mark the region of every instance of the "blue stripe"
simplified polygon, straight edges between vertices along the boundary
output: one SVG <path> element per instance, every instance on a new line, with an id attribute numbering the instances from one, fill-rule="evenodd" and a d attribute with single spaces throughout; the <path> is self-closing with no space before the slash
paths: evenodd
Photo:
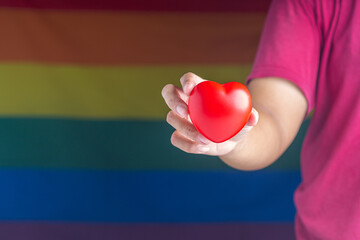
<path id="1" fill-rule="evenodd" d="M 84 170 L 79 171 L 20 169 L 2 169 L 0 173 L 0 220 L 35 220 L 68 221 L 121 222 L 216 222 L 239 221 L 249 222 L 278 221 L 293 221 L 295 211 L 292 199 L 294 189 L 300 181 L 300 171 L 263 171 L 251 172 L 229 171 L 97 171 Z"/>

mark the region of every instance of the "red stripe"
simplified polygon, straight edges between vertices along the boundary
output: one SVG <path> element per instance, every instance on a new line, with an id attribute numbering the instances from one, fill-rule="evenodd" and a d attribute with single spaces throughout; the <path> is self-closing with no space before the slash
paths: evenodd
<path id="1" fill-rule="evenodd" d="M 58 9 L 93 10 L 106 10 L 129 11 L 170 11 L 219 12 L 266 12 L 270 4 L 271 0 L 183 0 L 179 1 L 163 0 L 121 0 L 123 1 L 115 0 L 0 0 L 0 7 L 34 8 L 41 9 Z"/>
<path id="2" fill-rule="evenodd" d="M 65 240 L 98 240 L 102 239 L 111 240 L 125 239 L 140 240 L 146 239 L 155 240 L 181 240 L 185 239 L 192 240 L 202 240 L 200 239 L 213 240 L 225 239 L 228 240 L 248 239 L 257 240 L 277 240 L 282 239 L 291 240 L 295 240 L 293 224 L 289 223 L 280 224 L 261 224 L 231 223 L 227 224 L 223 223 L 203 224 L 108 224 L 92 223 L 94 224 L 76 223 L 32 223 L 15 222 L 11 223 L 0 223 L 0 239 L 8 240 L 13 239 L 42 240 Z"/>

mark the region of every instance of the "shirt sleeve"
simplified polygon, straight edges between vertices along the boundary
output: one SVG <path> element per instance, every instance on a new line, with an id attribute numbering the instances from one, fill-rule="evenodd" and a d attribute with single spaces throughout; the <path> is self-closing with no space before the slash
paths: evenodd
<path id="1" fill-rule="evenodd" d="M 302 91 L 307 99 L 308 105 L 307 114 L 314 108 L 316 85 L 319 66 L 321 46 L 321 38 L 320 29 L 317 22 L 315 7 L 307 0 L 273 0 L 268 13 L 261 38 L 258 50 L 252 70 L 247 80 L 247 83 L 255 78 L 270 77 L 277 77 L 286 79 L 296 84 Z"/>

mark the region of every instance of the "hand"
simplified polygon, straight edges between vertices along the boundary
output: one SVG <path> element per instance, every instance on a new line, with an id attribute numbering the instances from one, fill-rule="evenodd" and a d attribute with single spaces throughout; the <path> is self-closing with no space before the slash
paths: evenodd
<path id="1" fill-rule="evenodd" d="M 182 89 L 175 86 L 176 85 L 170 84 L 166 85 L 162 90 L 162 95 L 166 103 L 171 110 L 167 115 L 167 122 L 176 129 L 171 137 L 171 143 L 176 147 L 188 153 L 213 155 L 218 156 L 224 155 L 230 153 L 251 129 L 257 124 L 259 116 L 257 111 L 253 108 L 248 122 L 240 132 L 232 138 L 222 143 L 216 143 L 212 142 L 199 133 L 192 123 L 188 113 L 188 107 L 187 105 L 190 93 L 195 86 L 205 80 L 192 73 L 187 73 L 180 78 Z"/>

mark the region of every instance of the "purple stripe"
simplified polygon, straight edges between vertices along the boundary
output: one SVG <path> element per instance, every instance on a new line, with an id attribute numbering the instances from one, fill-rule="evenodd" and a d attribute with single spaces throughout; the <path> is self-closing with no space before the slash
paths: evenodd
<path id="1" fill-rule="evenodd" d="M 266 12 L 270 4 L 271 0 L 191 0 L 174 1 L 158 0 L 93 0 L 46 0 L 0 0 L 0 6 L 7 7 L 33 8 L 44 9 L 61 9 L 68 10 L 66 9 L 79 10 L 108 10 L 131 11 L 178 11 L 213 12 Z"/>
<path id="2" fill-rule="evenodd" d="M 290 240 L 295 239 L 294 234 L 294 228 L 292 223 L 262 224 L 233 223 L 203 224 L 122 224 L 99 224 L 95 223 L 91 224 L 86 223 L 45 223 L 41 222 L 37 223 L 29 222 L 2 222 L 0 225 L 0 240 L 15 240 L 19 239 L 36 240 L 46 240 L 50 239 L 55 240 L 97 240 L 128 239 L 137 240 L 150 239 L 159 240 L 196 239 L 217 240 L 222 239 L 233 240 L 231 239 L 274 240 Z"/>

